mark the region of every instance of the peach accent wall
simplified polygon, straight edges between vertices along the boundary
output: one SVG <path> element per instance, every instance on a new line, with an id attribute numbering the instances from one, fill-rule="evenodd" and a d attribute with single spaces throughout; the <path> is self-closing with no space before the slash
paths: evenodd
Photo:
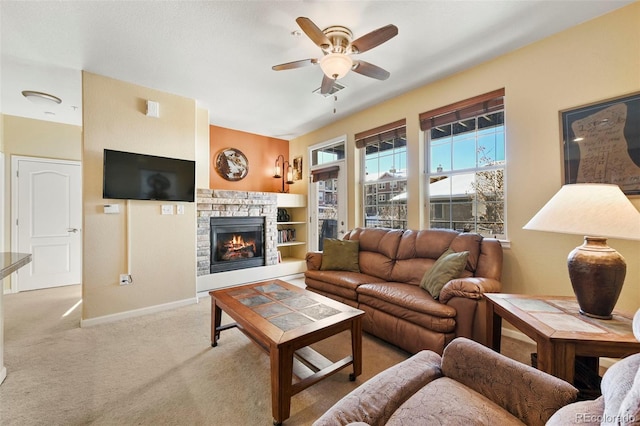
<path id="1" fill-rule="evenodd" d="M 280 192 L 282 187 L 282 180 L 273 178 L 275 161 L 278 155 L 283 155 L 286 160 L 293 161 L 289 156 L 289 141 L 211 125 L 210 130 L 209 177 L 209 188 L 214 189 L 239 190 L 273 192 Z M 230 147 L 240 150 L 247 158 L 249 165 L 249 171 L 246 177 L 239 181 L 228 181 L 219 176 L 214 167 L 214 161 L 219 151 Z"/>

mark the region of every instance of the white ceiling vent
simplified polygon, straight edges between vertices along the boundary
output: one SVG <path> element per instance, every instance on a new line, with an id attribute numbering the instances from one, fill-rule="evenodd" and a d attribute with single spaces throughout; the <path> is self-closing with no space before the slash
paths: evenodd
<path id="1" fill-rule="evenodd" d="M 321 93 L 321 88 L 318 88 L 312 92 L 324 97 L 328 97 L 346 88 L 347 87 L 339 83 L 337 81 L 333 83 L 333 87 L 331 89 L 328 93 L 324 94 Z"/>

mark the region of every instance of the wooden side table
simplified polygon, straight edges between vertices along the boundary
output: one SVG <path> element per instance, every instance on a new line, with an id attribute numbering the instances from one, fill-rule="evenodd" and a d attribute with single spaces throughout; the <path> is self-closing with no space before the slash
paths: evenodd
<path id="1" fill-rule="evenodd" d="M 492 293 L 486 293 L 487 305 L 487 345 L 500 352 L 501 328 L 503 318 L 537 343 L 537 368 L 575 385 L 575 362 L 577 357 L 581 357 L 597 374 L 599 357 L 607 357 L 620 358 L 640 352 L 640 342 L 635 339 L 632 330 L 632 318 L 614 310 L 612 320 L 602 320 L 588 317 L 580 314 L 577 302 L 574 297 L 552 296 L 538 296 Z"/>

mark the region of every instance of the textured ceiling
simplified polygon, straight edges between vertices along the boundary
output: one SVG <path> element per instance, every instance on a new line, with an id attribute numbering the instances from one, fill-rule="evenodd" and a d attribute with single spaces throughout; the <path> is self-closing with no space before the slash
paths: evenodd
<path id="1" fill-rule="evenodd" d="M 519 48 L 535 41 L 633 2 L 629 1 L 443 1 L 129 1 L 67 1 L 35 2 L 2 0 L 0 4 L 1 66 L 1 111 L 6 114 L 81 125 L 81 70 L 195 99 L 209 110 L 210 124 L 278 138 L 290 139 L 410 90 Z M 333 25 L 342 25 L 351 29 L 355 38 L 388 24 L 395 24 L 399 30 L 398 36 L 358 57 L 388 70 L 392 75 L 387 81 L 378 81 L 352 72 L 340 81 L 346 88 L 338 93 L 338 100 L 311 93 L 321 85 L 322 73 L 318 66 L 275 72 L 271 65 L 309 58 L 318 58 L 322 51 L 304 35 L 292 36 L 299 28 L 294 20 L 300 16 L 310 17 L 321 29 Z M 44 91 L 63 98 L 62 104 L 45 110 L 21 97 L 21 90 Z"/>

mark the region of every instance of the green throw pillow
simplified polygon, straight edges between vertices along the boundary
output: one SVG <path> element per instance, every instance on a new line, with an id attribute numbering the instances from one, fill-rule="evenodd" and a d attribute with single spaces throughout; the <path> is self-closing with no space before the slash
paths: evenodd
<path id="1" fill-rule="evenodd" d="M 358 256 L 359 254 L 359 240 L 323 239 L 323 255 L 320 270 L 334 270 L 360 272 Z"/>
<path id="2" fill-rule="evenodd" d="M 449 281 L 460 276 L 466 265 L 469 251 L 456 252 L 448 248 L 425 274 L 422 279 L 420 286 L 431 294 L 435 300 L 439 298 L 440 292 L 444 285 Z"/>

